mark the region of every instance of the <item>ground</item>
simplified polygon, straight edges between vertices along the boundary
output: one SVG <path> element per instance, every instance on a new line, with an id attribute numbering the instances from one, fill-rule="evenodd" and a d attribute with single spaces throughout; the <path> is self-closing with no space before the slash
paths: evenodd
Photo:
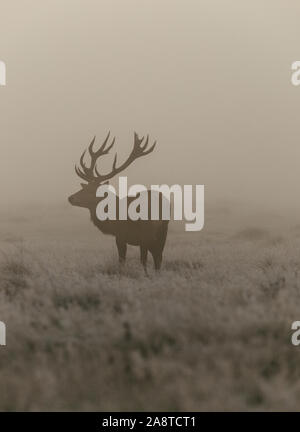
<path id="1" fill-rule="evenodd" d="M 300 402 L 300 348 L 291 344 L 291 322 L 300 319 L 300 228 L 295 223 L 276 230 L 266 222 L 263 228 L 250 218 L 234 225 L 229 209 L 214 210 L 214 215 L 223 215 L 223 226 L 215 224 L 216 216 L 207 219 L 204 230 L 199 233 L 185 233 L 182 228 L 171 227 L 166 246 L 162 271 L 157 275 L 151 269 L 149 278 L 145 276 L 139 262 L 139 254 L 137 248 L 130 248 L 128 261 L 124 269 L 120 270 L 117 261 L 117 252 L 112 238 L 104 236 L 95 229 L 81 210 L 64 207 L 54 210 L 46 207 L 42 209 L 25 209 L 18 218 L 10 212 L 1 213 L 0 246 L 0 319 L 7 325 L 7 345 L 0 348 L 0 410 L 97 410 L 236 410 L 297 410 Z M 228 216 L 230 223 L 224 223 Z"/>

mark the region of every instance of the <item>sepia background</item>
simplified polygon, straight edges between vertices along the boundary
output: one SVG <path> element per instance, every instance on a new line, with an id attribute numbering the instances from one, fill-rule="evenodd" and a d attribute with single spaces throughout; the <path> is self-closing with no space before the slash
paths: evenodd
<path id="1" fill-rule="evenodd" d="M 7 65 L 7 86 L 0 88 L 1 197 L 0 218 L 0 319 L 7 323 L 7 346 L 0 349 L 0 410 L 244 410 L 274 410 L 297 409 L 300 401 L 299 349 L 290 345 L 291 323 L 299 318 L 300 234 L 298 188 L 300 88 L 291 85 L 291 63 L 299 59 L 299 2 L 278 0 L 200 0 L 43 0 L 0 0 L 0 59 Z M 84 210 L 69 207 L 66 198 L 80 188 L 73 166 L 96 133 L 99 144 L 110 130 L 115 136 L 120 160 L 129 154 L 135 130 L 159 141 L 154 153 L 145 160 L 139 160 L 126 171 L 130 183 L 205 184 L 205 228 L 198 234 L 186 234 L 181 226 L 171 225 L 161 275 L 145 277 L 139 265 L 137 250 L 130 250 L 128 266 L 120 272 L 113 239 L 97 233 Z M 103 166 L 108 170 L 112 160 L 108 157 Z"/>

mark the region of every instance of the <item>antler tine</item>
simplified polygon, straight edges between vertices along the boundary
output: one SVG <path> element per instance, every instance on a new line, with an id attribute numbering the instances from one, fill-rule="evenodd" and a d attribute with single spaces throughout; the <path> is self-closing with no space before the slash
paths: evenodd
<path id="1" fill-rule="evenodd" d="M 114 137 L 111 143 L 106 149 L 102 150 L 102 153 L 99 154 L 108 154 L 112 147 L 114 146 L 115 142 L 115 137 Z"/>
<path id="2" fill-rule="evenodd" d="M 141 138 L 140 139 L 137 132 L 134 132 L 134 147 L 139 147 L 142 142 L 143 142 L 144 138 L 144 136 Z"/>
<path id="3" fill-rule="evenodd" d="M 80 158 L 80 164 L 83 169 L 86 169 L 86 166 L 84 162 L 84 158 L 86 153 L 86 149 L 82 154 Z"/>
<path id="4" fill-rule="evenodd" d="M 75 171 L 78 176 L 84 180 L 88 181 L 88 179 L 85 173 L 79 168 L 75 165 Z"/>
<path id="5" fill-rule="evenodd" d="M 108 140 L 110 136 L 110 132 L 109 130 L 108 134 L 103 143 L 100 147 L 98 151 L 94 152 L 97 156 L 99 156 L 103 154 L 107 154 L 114 144 L 115 140 L 115 136 L 110 146 L 106 149 L 105 147 L 106 147 Z"/>
<path id="6" fill-rule="evenodd" d="M 117 153 L 116 153 L 114 158 L 113 167 L 113 171 L 117 170 L 116 169 L 117 157 Z"/>
<path id="7" fill-rule="evenodd" d="M 93 169 L 93 171 L 95 171 L 97 177 L 96 178 L 96 179 L 100 179 L 103 177 L 99 171 L 98 172 L 97 163 L 96 165 L 97 160 L 100 156 L 108 154 L 111 149 L 115 143 L 115 136 L 113 139 L 110 145 L 106 148 L 105 148 L 107 144 L 110 134 L 110 132 L 109 132 L 104 142 L 101 146 L 98 151 L 92 153 L 95 158 L 95 163 Z"/>
<path id="8" fill-rule="evenodd" d="M 149 142 L 149 135 L 147 134 L 146 140 L 144 144 L 142 145 L 141 145 L 144 139 L 144 135 L 142 138 L 139 138 L 137 133 L 135 131 L 135 139 L 133 151 L 134 155 L 138 155 L 135 157 L 140 157 L 144 155 L 146 155 L 152 152 L 154 149 L 156 145 L 156 140 L 154 143 L 149 149 L 147 149 Z"/>
<path id="9" fill-rule="evenodd" d="M 91 142 L 88 148 L 89 152 L 91 156 L 94 154 L 93 150 L 93 146 L 95 142 L 96 138 L 96 137 L 95 135 Z"/>
<path id="10" fill-rule="evenodd" d="M 87 181 L 89 181 L 89 177 L 87 173 L 87 169 L 88 170 L 84 162 L 84 158 L 86 153 L 86 149 L 82 154 L 80 158 L 80 166 L 79 168 L 76 164 L 75 167 L 75 171 L 78 176 L 83 179 Z"/>
<path id="11" fill-rule="evenodd" d="M 157 143 L 157 142 L 156 140 L 153 144 L 148 150 L 144 151 L 143 152 L 142 154 L 143 156 L 148 154 L 152 152 L 154 149 Z M 148 143 L 147 144 L 148 146 Z"/>
<path id="12" fill-rule="evenodd" d="M 149 141 L 149 136 L 147 133 L 147 137 L 144 145 L 142 145 L 139 147 L 143 150 L 145 150 L 148 145 Z"/>
<path id="13" fill-rule="evenodd" d="M 89 152 L 91 157 L 93 158 L 97 158 L 102 155 L 107 154 L 113 146 L 115 142 L 115 136 L 113 139 L 110 145 L 106 148 L 107 143 L 110 136 L 110 130 L 109 132 L 105 139 L 103 143 L 98 150 L 94 151 L 93 148 L 93 147 L 95 140 L 96 137 L 94 137 L 90 145 L 89 146 Z"/>

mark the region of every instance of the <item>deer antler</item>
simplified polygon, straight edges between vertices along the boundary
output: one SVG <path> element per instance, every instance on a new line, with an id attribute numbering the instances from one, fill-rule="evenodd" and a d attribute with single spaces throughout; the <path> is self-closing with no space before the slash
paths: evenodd
<path id="1" fill-rule="evenodd" d="M 84 164 L 84 159 L 86 152 L 85 150 L 80 159 L 80 167 L 75 166 L 75 170 L 78 176 L 84 180 L 88 182 L 96 181 L 100 183 L 107 180 L 113 178 L 117 174 L 122 171 L 130 165 L 134 160 L 138 158 L 146 155 L 152 152 L 156 145 L 156 140 L 150 148 L 148 148 L 149 138 L 148 134 L 143 146 L 144 137 L 140 138 L 136 132 L 134 134 L 134 145 L 132 150 L 127 160 L 121 165 L 117 168 L 117 153 L 116 153 L 113 164 L 112 171 L 109 173 L 104 175 L 100 174 L 97 168 L 97 160 L 102 156 L 108 154 L 110 150 L 113 146 L 115 142 L 115 136 L 110 144 L 111 145 L 107 146 L 110 134 L 109 132 L 104 142 L 98 150 L 94 152 L 93 147 L 96 137 L 94 137 L 91 143 L 88 148 L 89 153 L 91 161 L 89 168 Z"/>
<path id="2" fill-rule="evenodd" d="M 98 177 L 97 168 L 96 164 L 98 159 L 100 156 L 108 154 L 110 150 L 113 146 L 115 142 L 115 136 L 110 145 L 106 148 L 110 135 L 110 131 L 100 148 L 96 151 L 92 150 L 94 145 L 96 137 L 94 137 L 89 146 L 88 149 L 91 161 L 90 165 L 91 166 L 87 167 L 84 162 L 84 158 L 86 153 L 86 149 L 81 156 L 80 161 L 80 167 L 75 166 L 75 170 L 78 176 L 84 180 L 90 182 L 96 180 Z"/>

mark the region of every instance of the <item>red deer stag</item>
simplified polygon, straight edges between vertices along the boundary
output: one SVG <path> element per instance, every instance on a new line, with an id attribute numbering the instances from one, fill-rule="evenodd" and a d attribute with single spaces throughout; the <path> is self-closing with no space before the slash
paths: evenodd
<path id="1" fill-rule="evenodd" d="M 96 196 L 96 191 L 100 185 L 104 184 L 129 166 L 134 160 L 149 154 L 155 149 L 156 141 L 152 146 L 148 148 L 149 138 L 139 138 L 135 132 L 134 137 L 134 146 L 127 160 L 117 168 L 117 153 L 115 156 L 112 169 L 110 173 L 104 175 L 100 174 L 97 166 L 97 162 L 101 156 L 108 154 L 115 142 L 115 137 L 108 146 L 110 132 L 99 149 L 95 151 L 93 148 L 95 140 L 95 136 L 88 148 L 90 157 L 90 165 L 86 166 L 84 159 L 86 151 L 82 154 L 80 161 L 80 167 L 75 166 L 75 170 L 78 176 L 87 182 L 86 184 L 81 184 L 82 189 L 69 197 L 68 200 L 72 205 L 89 209 L 92 222 L 103 233 L 115 236 L 119 257 L 119 262 L 124 264 L 126 256 L 127 244 L 140 247 L 140 259 L 146 273 L 147 258 L 148 250 L 152 254 L 154 262 L 154 266 L 156 270 L 160 269 L 162 261 L 162 254 L 165 244 L 168 228 L 168 220 L 162 220 L 160 207 L 160 213 L 159 220 L 129 220 L 131 219 L 123 220 L 106 220 L 102 221 L 97 218 L 96 209 L 99 202 L 102 198 Z M 148 214 L 151 215 L 151 208 L 150 191 L 147 191 L 148 195 Z M 117 195 L 116 200 L 117 210 L 119 207 L 119 198 Z M 163 199 L 160 192 L 159 197 L 160 206 Z M 128 197 L 128 205 L 135 198 Z"/>

